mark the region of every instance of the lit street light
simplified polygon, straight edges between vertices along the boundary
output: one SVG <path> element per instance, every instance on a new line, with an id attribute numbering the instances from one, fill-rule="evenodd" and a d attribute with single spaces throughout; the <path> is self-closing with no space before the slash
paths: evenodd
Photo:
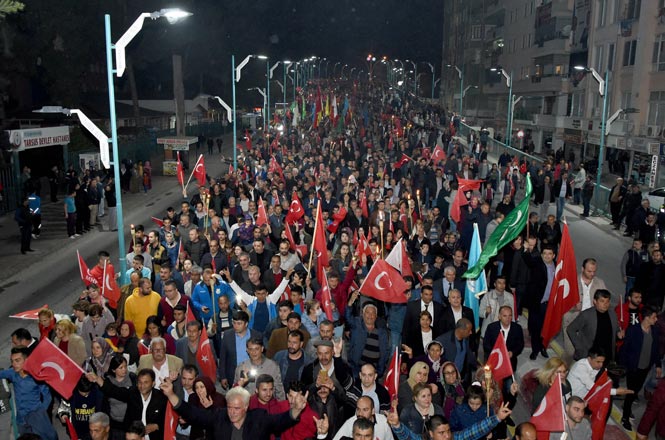
<path id="1" fill-rule="evenodd" d="M 240 81 L 242 68 L 253 58 L 267 60 L 268 58 L 262 55 L 248 55 L 236 68 L 235 61 L 235 55 L 231 55 L 231 61 L 232 67 L 231 71 L 232 75 L 232 94 L 233 116 L 233 164 L 234 170 L 237 170 L 237 119 L 236 114 L 237 110 L 236 103 L 236 83 Z"/>
<path id="2" fill-rule="evenodd" d="M 506 144 L 509 148 L 511 146 L 512 136 L 513 113 L 512 111 L 514 107 L 515 102 L 513 102 L 514 99 L 512 91 L 512 71 L 509 75 L 506 70 L 500 67 L 500 74 L 503 75 L 506 80 L 506 84 L 509 89 L 508 108 L 507 128 L 506 135 Z M 499 72 L 499 68 L 491 68 L 490 70 L 494 72 Z"/>
<path id="3" fill-rule="evenodd" d="M 605 79 L 593 68 L 588 68 L 584 66 L 575 66 L 574 69 L 580 71 L 591 72 L 595 80 L 598 82 L 599 86 L 598 92 L 603 99 L 603 103 L 601 119 L 601 127 L 599 151 L 597 158 L 598 163 L 596 177 L 596 210 L 598 213 L 600 206 L 601 194 L 600 190 L 601 184 L 601 177 L 604 158 L 604 148 L 606 132 L 607 116 L 607 99 L 608 101 L 607 85 L 609 81 L 609 70 L 605 71 Z M 612 117 L 612 122 L 619 115 L 615 113 Z"/>
<path id="4" fill-rule="evenodd" d="M 114 185 L 116 200 L 116 211 L 117 215 L 120 280 L 121 284 L 125 284 L 127 267 L 125 256 L 126 250 L 124 232 L 124 220 L 122 204 L 122 192 L 120 184 L 120 161 L 119 157 L 115 100 L 114 73 L 120 78 L 126 69 L 125 48 L 140 31 L 146 18 L 155 20 L 159 18 L 166 18 L 169 23 L 173 24 L 193 14 L 176 8 L 168 8 L 150 13 L 142 13 L 113 46 L 111 38 L 111 20 L 109 14 L 105 14 L 105 42 L 110 119 L 111 136 L 114 176 Z M 79 117 L 83 125 L 94 134 L 101 144 L 101 129 L 96 135 L 91 125 L 86 126 L 85 117 L 82 113 L 78 112 Z M 115 48 L 116 70 L 113 69 L 113 52 Z M 107 160 L 106 166 L 110 165 Z"/>

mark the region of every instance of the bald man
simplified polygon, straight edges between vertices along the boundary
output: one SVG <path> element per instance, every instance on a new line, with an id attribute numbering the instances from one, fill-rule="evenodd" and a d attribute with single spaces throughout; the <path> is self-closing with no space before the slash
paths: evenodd
<path id="1" fill-rule="evenodd" d="M 525 422 L 520 424 L 516 427 L 514 440 L 537 440 L 537 433 L 535 425 L 529 422 Z"/>

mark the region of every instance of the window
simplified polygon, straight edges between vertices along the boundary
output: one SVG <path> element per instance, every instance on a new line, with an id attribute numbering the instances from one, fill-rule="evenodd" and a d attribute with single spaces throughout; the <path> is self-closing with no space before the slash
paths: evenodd
<path id="1" fill-rule="evenodd" d="M 665 91 L 657 91 L 655 92 L 651 92 L 649 101 L 648 118 L 648 125 L 665 125 Z"/>
<path id="2" fill-rule="evenodd" d="M 583 90 L 579 92 L 572 93 L 571 112 L 570 116 L 577 117 L 582 117 L 584 114 L 584 102 L 585 94 Z"/>
<path id="3" fill-rule="evenodd" d="M 530 32 L 528 35 L 528 46 L 529 48 L 532 47 L 532 35 Z"/>
<path id="4" fill-rule="evenodd" d="M 598 8 L 597 27 L 604 27 L 606 23 L 606 17 L 607 9 L 606 0 L 599 0 L 598 3 Z"/>
<path id="5" fill-rule="evenodd" d="M 632 66 L 635 64 L 636 48 L 636 40 L 629 40 L 624 43 L 623 61 L 622 66 Z"/>
<path id="6" fill-rule="evenodd" d="M 632 106 L 632 93 L 630 92 L 622 92 L 621 97 L 621 108 L 624 109 L 631 108 Z"/>
<path id="7" fill-rule="evenodd" d="M 627 19 L 632 19 L 636 20 L 639 19 L 641 7 L 641 0 L 628 0 L 625 7 L 625 11 L 624 18 Z"/>
<path id="8" fill-rule="evenodd" d="M 555 65 L 554 70 L 554 74 L 557 76 L 562 76 L 563 74 L 563 69 L 564 69 L 563 65 Z"/>
<path id="9" fill-rule="evenodd" d="M 654 44 L 653 51 L 652 62 L 654 66 L 654 70 L 659 71 L 665 71 L 665 34 L 661 34 L 656 37 Z"/>
<path id="10" fill-rule="evenodd" d="M 604 50 L 604 46 L 603 45 L 599 45 L 595 47 L 595 67 L 596 71 L 601 72 L 604 70 L 603 67 Z"/>
<path id="11" fill-rule="evenodd" d="M 614 60 L 615 52 L 615 45 L 614 43 L 610 43 L 608 47 L 608 55 L 607 70 L 609 71 L 613 71 Z"/>
<path id="12" fill-rule="evenodd" d="M 481 40 L 482 38 L 482 26 L 480 25 L 473 25 L 471 29 L 471 40 Z"/>

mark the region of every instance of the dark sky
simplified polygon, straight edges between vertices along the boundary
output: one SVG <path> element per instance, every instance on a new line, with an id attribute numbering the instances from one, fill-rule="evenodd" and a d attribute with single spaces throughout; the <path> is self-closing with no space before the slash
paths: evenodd
<path id="1" fill-rule="evenodd" d="M 286 59 L 296 60 L 315 55 L 367 70 L 365 59 L 369 52 L 381 56 L 430 62 L 437 66 L 440 61 L 443 1 L 419 0 L 183 0 L 168 2 L 161 0 L 92 0 L 82 2 L 78 0 L 32 0 L 26 3 L 25 12 L 6 18 L 13 38 L 11 60 L 1 68 L 11 77 L 29 81 L 34 105 L 46 102 L 74 105 L 86 94 L 106 92 L 103 13 L 112 15 L 112 38 L 114 43 L 140 13 L 176 5 L 193 12 L 194 16 L 179 24 L 170 26 L 162 20 L 147 20 L 142 31 L 127 48 L 127 54 L 134 62 L 139 94 L 144 98 L 171 95 L 172 53 L 183 54 L 186 94 L 191 97 L 202 90 L 220 94 L 230 88 L 230 56 L 234 53 L 238 62 L 251 53 L 268 55 L 273 60 Z M 252 62 L 243 73 L 249 88 L 265 74 L 265 63 Z M 119 97 L 127 94 L 127 79 L 122 79 L 117 82 Z"/>

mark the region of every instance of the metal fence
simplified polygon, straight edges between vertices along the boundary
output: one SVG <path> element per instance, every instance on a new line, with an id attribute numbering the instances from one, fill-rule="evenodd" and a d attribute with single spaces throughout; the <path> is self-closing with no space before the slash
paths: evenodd
<path id="1" fill-rule="evenodd" d="M 488 153 L 497 157 L 506 152 L 513 157 L 517 157 L 520 162 L 525 158 L 531 163 L 532 160 L 541 165 L 545 162 L 544 158 L 528 154 L 506 144 L 493 138 L 488 138 Z M 592 212 L 596 215 L 610 217 L 609 198 L 610 188 L 601 184 L 600 186 L 596 185 L 594 189 L 594 195 L 591 201 Z M 468 140 L 471 133 L 475 132 L 477 136 L 478 134 L 474 129 L 461 122 L 457 135 L 463 137 Z"/>
<path id="2" fill-rule="evenodd" d="M 10 164 L 0 165 L 0 215 L 4 215 L 15 210 L 17 205 L 16 194 L 16 185 L 14 173 Z"/>

